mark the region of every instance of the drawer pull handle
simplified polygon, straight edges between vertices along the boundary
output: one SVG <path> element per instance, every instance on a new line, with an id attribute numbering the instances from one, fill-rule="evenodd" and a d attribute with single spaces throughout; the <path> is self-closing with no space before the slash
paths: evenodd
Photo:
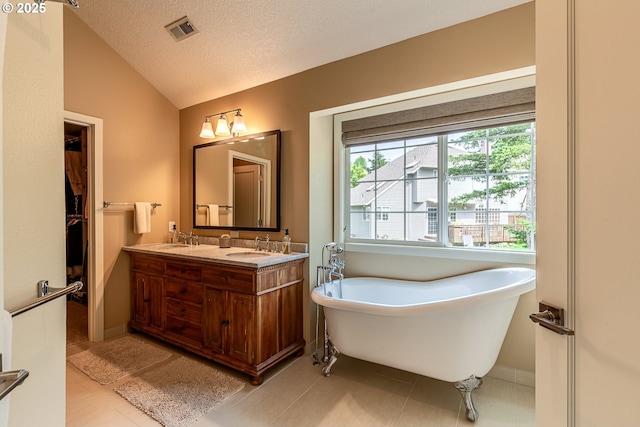
<path id="1" fill-rule="evenodd" d="M 227 320 L 223 320 L 221 323 L 222 326 L 227 326 L 229 325 L 229 321 Z"/>
<path id="2" fill-rule="evenodd" d="M 143 302 L 150 302 L 153 300 L 149 298 L 146 299 L 143 299 Z"/>
<path id="3" fill-rule="evenodd" d="M 185 288 L 181 288 L 179 291 L 180 294 L 185 294 L 187 291 L 187 289 Z"/>

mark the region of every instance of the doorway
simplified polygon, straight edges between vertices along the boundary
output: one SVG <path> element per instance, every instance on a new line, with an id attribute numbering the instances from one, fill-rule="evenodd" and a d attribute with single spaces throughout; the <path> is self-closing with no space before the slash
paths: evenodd
<path id="1" fill-rule="evenodd" d="M 233 207 L 234 205 L 234 224 L 250 225 L 252 227 L 262 227 L 262 192 L 262 174 L 260 165 L 251 163 L 238 160 L 234 160 L 233 176 L 234 188 Z"/>
<path id="2" fill-rule="evenodd" d="M 103 119 L 72 112 L 64 111 L 64 118 L 65 128 L 76 129 L 86 132 L 86 168 L 87 196 L 83 207 L 86 211 L 86 249 L 84 266 L 86 266 L 84 289 L 86 293 L 86 315 L 88 340 L 92 342 L 102 341 L 104 337 L 104 247 L 103 224 Z M 73 207 L 75 211 L 75 200 Z"/>
<path id="3" fill-rule="evenodd" d="M 229 168 L 232 172 L 232 178 L 229 183 L 229 203 L 233 208 L 233 226 L 238 227 L 246 226 L 251 227 L 264 227 L 264 224 L 270 224 L 271 218 L 271 160 L 236 151 L 229 150 Z"/>
<path id="4" fill-rule="evenodd" d="M 64 123 L 65 195 L 66 220 L 65 225 L 66 247 L 66 267 L 67 285 L 80 280 L 85 285 L 82 289 L 69 295 L 67 302 L 67 343 L 78 343 L 88 340 L 88 284 L 87 280 L 88 272 L 88 224 L 89 212 L 87 202 L 89 196 L 88 191 L 87 163 L 88 155 L 88 127 L 70 123 Z"/>

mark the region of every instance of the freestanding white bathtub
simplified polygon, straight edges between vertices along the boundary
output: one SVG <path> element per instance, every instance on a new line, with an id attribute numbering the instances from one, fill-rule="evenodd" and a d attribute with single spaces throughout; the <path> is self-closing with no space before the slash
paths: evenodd
<path id="1" fill-rule="evenodd" d="M 498 268 L 425 282 L 417 282 L 366 277 L 348 278 L 323 284 L 312 291 L 312 300 L 323 307 L 329 341 L 328 345 L 331 359 L 322 371 L 328 376 L 340 353 L 353 357 L 404 370 L 441 380 L 455 383 L 465 402 L 468 420 L 475 421 L 478 415 L 473 406 L 470 392 L 481 384 L 481 378 L 494 366 L 520 295 L 535 289 L 535 270 L 526 268 Z"/>

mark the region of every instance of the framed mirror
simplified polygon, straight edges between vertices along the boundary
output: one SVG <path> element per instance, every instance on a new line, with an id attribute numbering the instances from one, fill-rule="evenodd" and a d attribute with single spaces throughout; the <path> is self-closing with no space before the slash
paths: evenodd
<path id="1" fill-rule="evenodd" d="M 193 220 L 194 228 L 204 228 L 234 230 L 251 230 L 280 231 L 280 156 L 281 134 L 280 130 L 266 132 L 193 146 Z"/>

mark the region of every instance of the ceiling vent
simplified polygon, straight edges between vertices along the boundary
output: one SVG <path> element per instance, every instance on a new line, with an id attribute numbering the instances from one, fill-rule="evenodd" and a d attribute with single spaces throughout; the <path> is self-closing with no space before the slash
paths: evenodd
<path id="1" fill-rule="evenodd" d="M 176 41 L 181 41 L 198 33 L 198 31 L 189 20 L 186 16 L 164 27 L 172 36 Z"/>

